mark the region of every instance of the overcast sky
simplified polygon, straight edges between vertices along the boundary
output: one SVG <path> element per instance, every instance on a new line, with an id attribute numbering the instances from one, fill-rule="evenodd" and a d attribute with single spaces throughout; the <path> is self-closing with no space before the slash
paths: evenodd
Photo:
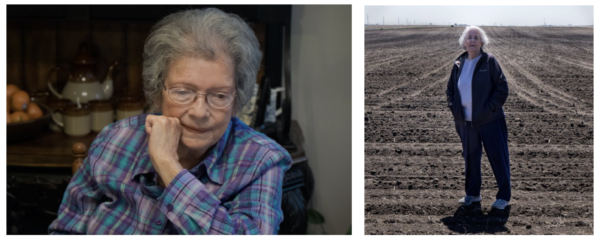
<path id="1" fill-rule="evenodd" d="M 593 6 L 365 6 L 365 15 L 364 20 L 367 25 L 367 14 L 369 24 L 383 24 L 385 20 L 385 25 L 406 25 L 408 20 L 409 24 L 427 24 L 431 23 L 441 25 L 456 24 L 481 25 L 501 25 L 535 26 L 544 24 L 544 17 L 546 25 L 593 25 Z"/>

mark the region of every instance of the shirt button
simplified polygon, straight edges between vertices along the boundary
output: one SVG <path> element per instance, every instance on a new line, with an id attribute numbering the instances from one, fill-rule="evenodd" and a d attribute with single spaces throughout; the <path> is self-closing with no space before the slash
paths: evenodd
<path id="1" fill-rule="evenodd" d="M 167 206 L 167 210 L 170 212 L 174 211 L 173 210 L 173 205 L 172 204 L 168 204 Z"/>
<path id="2" fill-rule="evenodd" d="M 162 221 L 160 220 L 156 220 L 155 223 L 155 225 L 161 225 L 162 223 Z"/>

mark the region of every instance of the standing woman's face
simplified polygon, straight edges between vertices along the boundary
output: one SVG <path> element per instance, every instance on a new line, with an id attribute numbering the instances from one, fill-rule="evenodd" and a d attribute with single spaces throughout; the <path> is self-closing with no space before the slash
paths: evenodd
<path id="1" fill-rule="evenodd" d="M 471 52 L 473 51 L 477 51 L 482 47 L 482 43 L 480 34 L 478 30 L 476 29 L 472 29 L 467 32 L 467 35 L 464 42 L 467 51 Z"/>

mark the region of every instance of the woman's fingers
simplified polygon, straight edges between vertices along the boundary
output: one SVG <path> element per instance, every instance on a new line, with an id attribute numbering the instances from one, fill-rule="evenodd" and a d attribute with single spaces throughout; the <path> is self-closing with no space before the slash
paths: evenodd
<path id="1" fill-rule="evenodd" d="M 180 123 L 178 118 L 161 116 L 153 115 L 149 115 L 146 117 L 145 126 L 145 131 L 149 134 L 151 134 L 154 127 L 157 127 L 161 129 L 174 131 L 176 132 L 181 129 Z"/>
<path id="2" fill-rule="evenodd" d="M 179 139 L 181 134 L 181 126 L 178 118 L 161 116 L 149 115 L 146 119 L 146 124 L 145 131 L 150 135 L 157 135 L 161 136 L 165 138 L 174 138 Z"/>
<path id="3" fill-rule="evenodd" d="M 154 115 L 149 115 L 146 117 L 145 124 L 145 130 L 148 135 L 150 135 L 151 134 L 153 118 L 154 118 Z"/>
<path id="4" fill-rule="evenodd" d="M 165 157 L 170 158 L 175 158 L 178 145 L 181 137 L 182 129 L 178 118 L 153 115 L 147 115 L 145 123 L 145 130 L 149 137 L 149 153 L 153 159 L 161 159 Z"/>

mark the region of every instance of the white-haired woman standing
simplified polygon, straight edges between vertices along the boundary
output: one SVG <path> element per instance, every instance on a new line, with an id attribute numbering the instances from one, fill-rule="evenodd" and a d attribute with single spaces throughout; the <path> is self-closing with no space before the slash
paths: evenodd
<path id="1" fill-rule="evenodd" d="M 283 217 L 281 206 L 283 173 L 291 166 L 291 159 L 286 150 L 272 140 L 250 128 L 234 116 L 236 111 L 241 109 L 249 100 L 262 57 L 258 41 L 250 27 L 239 17 L 211 8 L 203 10 L 188 10 L 169 15 L 155 25 L 145 43 L 143 74 L 145 95 L 155 111 L 162 111 L 162 115 L 142 115 L 116 122 L 104 128 L 91 145 L 88 156 L 70 182 L 60 207 L 58 217 L 49 227 L 50 233 L 136 234 L 276 234 Z"/>
<path id="2" fill-rule="evenodd" d="M 466 195 L 458 201 L 466 206 L 474 202 L 479 202 L 483 199 L 480 194 L 481 184 L 481 168 L 482 144 L 485 149 L 493 171 L 499 189 L 492 207 L 496 209 L 505 209 L 509 202 L 511 197 L 510 170 L 508 144 L 508 137 L 504 111 L 502 107 L 508 96 L 508 88 L 506 79 L 495 57 L 482 50 L 490 42 L 484 30 L 476 26 L 468 26 L 464 31 L 459 39 L 459 44 L 466 51 L 456 59 L 447 87 L 447 104 L 451 111 L 455 122 L 455 127 L 460 137 L 465 161 L 465 175 L 466 179 L 465 188 Z"/>

